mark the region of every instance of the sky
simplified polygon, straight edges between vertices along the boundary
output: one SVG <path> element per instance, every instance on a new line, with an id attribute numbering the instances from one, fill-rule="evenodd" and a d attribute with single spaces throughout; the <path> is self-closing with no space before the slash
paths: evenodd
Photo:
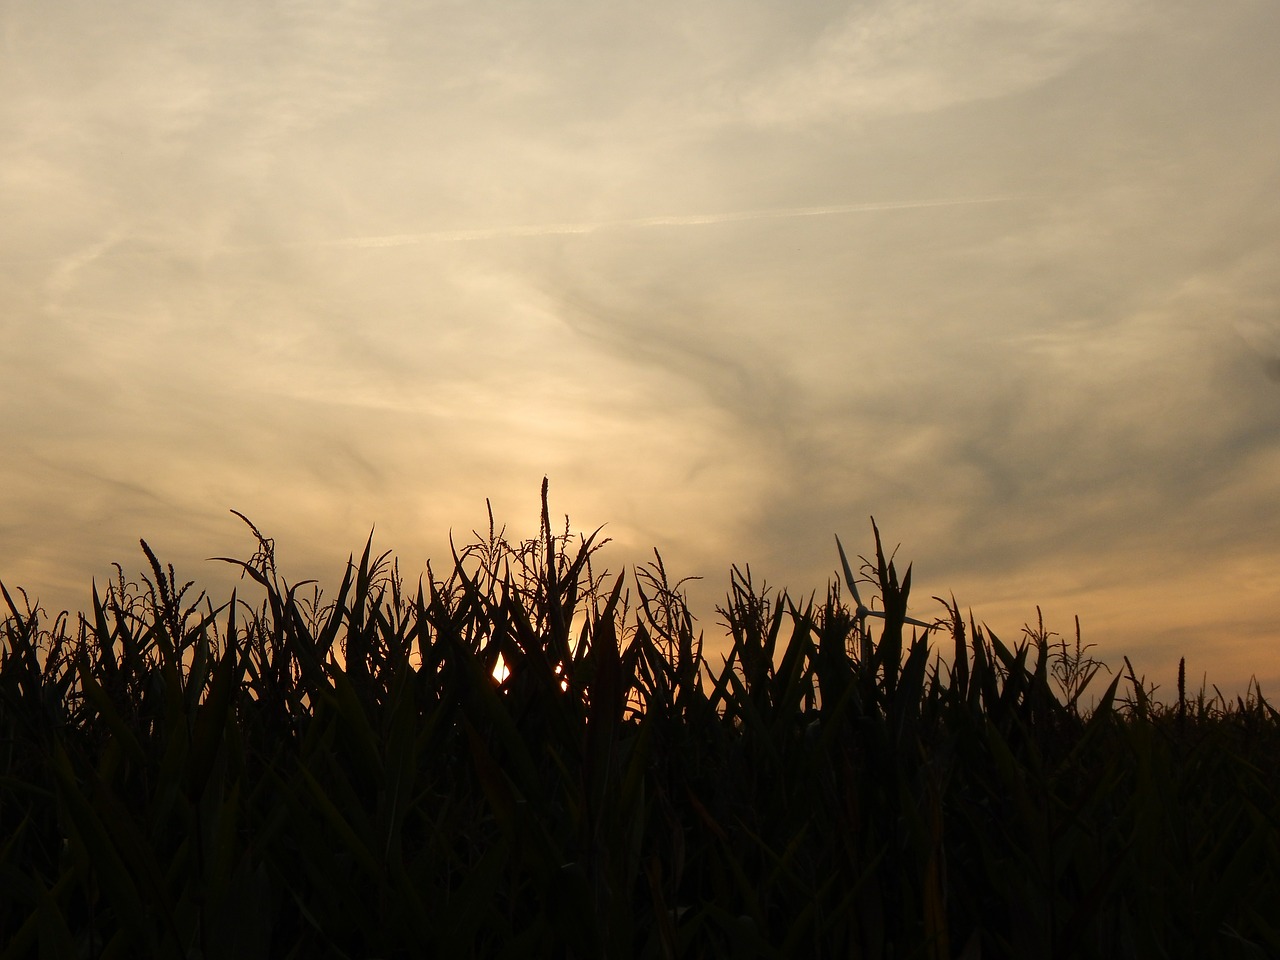
<path id="1" fill-rule="evenodd" d="M 222 603 L 237 580 L 214 556 L 250 557 L 256 544 L 234 508 L 275 540 L 283 575 L 334 585 L 371 533 L 410 581 L 487 525 L 486 497 L 511 538 L 537 532 L 541 478 L 549 477 L 552 514 L 613 540 L 598 557 L 615 570 L 661 555 L 674 580 L 686 576 L 692 609 L 713 650 L 732 564 L 800 598 L 823 591 L 839 565 L 833 534 L 854 554 L 873 555 L 872 515 L 902 568 L 913 563 L 912 615 L 932 619 L 948 596 L 1010 643 L 1041 606 L 1047 627 L 1074 640 L 1074 615 L 1093 654 L 1172 690 L 1181 656 L 1193 690 L 1203 679 L 1234 696 L 1256 675 L 1269 699 L 1280 691 L 1280 7 L 1272 0 L 787 0 L 438 0 L 273 0 L 3 0 L 0 28 L 0 580 L 53 610 L 86 608 L 92 582 L 147 569 L 138 538 Z"/>

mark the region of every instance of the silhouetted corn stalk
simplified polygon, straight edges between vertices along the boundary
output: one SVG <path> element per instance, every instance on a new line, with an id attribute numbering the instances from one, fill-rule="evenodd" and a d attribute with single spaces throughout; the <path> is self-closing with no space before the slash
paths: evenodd
<path id="1" fill-rule="evenodd" d="M 911 567 L 900 578 L 875 526 L 865 605 L 842 546 L 842 578 L 801 605 L 734 567 L 721 614 L 729 642 L 716 665 L 660 555 L 627 577 L 593 569 L 598 538 L 553 530 L 545 483 L 538 537 L 513 544 L 495 526 L 452 555 L 450 568 L 407 589 L 394 562 L 367 542 L 330 598 L 279 577 L 273 543 L 248 522 L 257 550 L 236 565 L 250 582 L 217 608 L 144 547 L 146 575 L 93 588 L 89 615 L 50 621 L 6 589 L 0 653 L 0 939 L 6 956 L 488 956 L 668 957 L 915 956 L 1228 957 L 1276 955 L 1280 934 L 1272 908 L 1280 898 L 1280 717 L 1257 689 L 1229 704 L 1220 694 L 1188 696 L 1180 668 L 1177 705 L 1164 707 L 1129 665 L 1085 711 L 1082 696 L 1101 667 L 1082 644 L 1053 643 L 1040 618 L 1012 648 L 950 601 L 933 624 L 908 616 Z"/>

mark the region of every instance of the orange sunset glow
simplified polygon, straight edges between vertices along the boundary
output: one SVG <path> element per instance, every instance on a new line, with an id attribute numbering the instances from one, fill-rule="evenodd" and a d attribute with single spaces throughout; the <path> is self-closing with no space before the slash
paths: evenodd
<path id="1" fill-rule="evenodd" d="M 837 576 L 836 534 L 852 555 L 872 552 L 872 515 L 901 568 L 913 563 L 911 615 L 932 620 L 945 596 L 1011 642 L 1041 606 L 1048 629 L 1083 638 L 1115 670 L 1125 656 L 1166 694 L 1184 656 L 1190 681 L 1241 694 L 1254 676 L 1268 698 L 1280 691 L 1280 77 L 1280 6 L 1266 1 L 1026 0 L 596 4 L 583 2 L 273 4 L 39 3 L 18 0 L 0 9 L 0 578 L 50 611 L 87 609 L 92 583 L 146 569 L 138 538 L 220 603 L 237 583 L 235 568 L 207 558 L 253 553 L 239 510 L 276 542 L 283 575 L 333 585 L 372 532 L 375 551 L 393 550 L 408 581 L 487 527 L 486 497 L 511 540 L 537 535 L 543 476 L 553 516 L 612 539 L 599 558 L 614 571 L 660 556 L 688 598 L 713 651 L 732 564 L 802 599 Z"/>

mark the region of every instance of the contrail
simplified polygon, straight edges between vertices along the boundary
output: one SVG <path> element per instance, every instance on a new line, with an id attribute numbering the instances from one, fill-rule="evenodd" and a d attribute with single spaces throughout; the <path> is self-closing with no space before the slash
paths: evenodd
<path id="1" fill-rule="evenodd" d="M 697 226 L 761 220 L 832 216 L 869 212 L 1002 203 L 1033 199 L 1025 194 L 963 198 L 889 201 L 626 219 L 578 222 L 557 222 L 403 234 L 369 235 L 331 239 L 283 240 L 265 244 L 215 246 L 202 251 L 207 255 L 232 255 L 282 249 L 325 248 L 336 249 L 370 249 L 471 241 L 564 235 L 583 235 L 607 230 Z M 130 235 L 122 231 L 113 231 L 107 239 L 70 257 L 2 257 L 0 264 L 58 262 L 71 271 L 97 258 L 129 254 Z M 161 246 L 161 237 L 145 237 L 150 246 Z"/>
<path id="2" fill-rule="evenodd" d="M 693 226 L 758 220 L 829 216 L 864 212 L 999 203 L 1022 199 L 1013 195 L 973 198 L 897 201 L 671 216 L 605 221 L 552 223 L 506 226 L 490 228 L 376 236 L 362 236 L 311 242 L 304 245 L 344 248 L 370 248 L 393 247 L 435 243 L 562 235 L 587 234 L 609 229 L 675 226 Z"/>

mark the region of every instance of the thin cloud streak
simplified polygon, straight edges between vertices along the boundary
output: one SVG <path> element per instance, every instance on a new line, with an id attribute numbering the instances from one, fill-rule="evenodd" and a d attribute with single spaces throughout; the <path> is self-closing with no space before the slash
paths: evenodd
<path id="1" fill-rule="evenodd" d="M 488 228 L 434 231 L 420 233 L 358 236 L 326 240 L 296 241 L 226 247 L 220 253 L 250 253 L 281 249 L 374 249 L 445 243 L 551 236 L 586 235 L 608 230 L 678 226 L 697 226 L 760 221 L 811 218 L 875 212 L 955 207 L 1020 202 L 1041 199 L 1031 195 L 1009 195 L 923 200 L 907 200 L 681 215 L 611 220 L 512 225 Z M 71 273 L 111 252 L 129 238 L 118 229 L 108 238 L 68 256 L 0 259 L 2 264 L 58 262 L 57 285 L 61 288 Z"/>
<path id="2" fill-rule="evenodd" d="M 915 209 L 1012 202 L 1031 198 L 1019 196 L 987 197 L 892 201 L 765 210 L 760 210 L 588 222 L 521 225 L 469 230 L 437 231 L 423 233 L 357 237 L 288 245 L 363 249 L 368 248 L 396 247 L 432 243 L 563 235 L 588 234 L 603 230 L 671 226 L 694 226 L 753 221 L 829 216 L 867 212 Z"/>

